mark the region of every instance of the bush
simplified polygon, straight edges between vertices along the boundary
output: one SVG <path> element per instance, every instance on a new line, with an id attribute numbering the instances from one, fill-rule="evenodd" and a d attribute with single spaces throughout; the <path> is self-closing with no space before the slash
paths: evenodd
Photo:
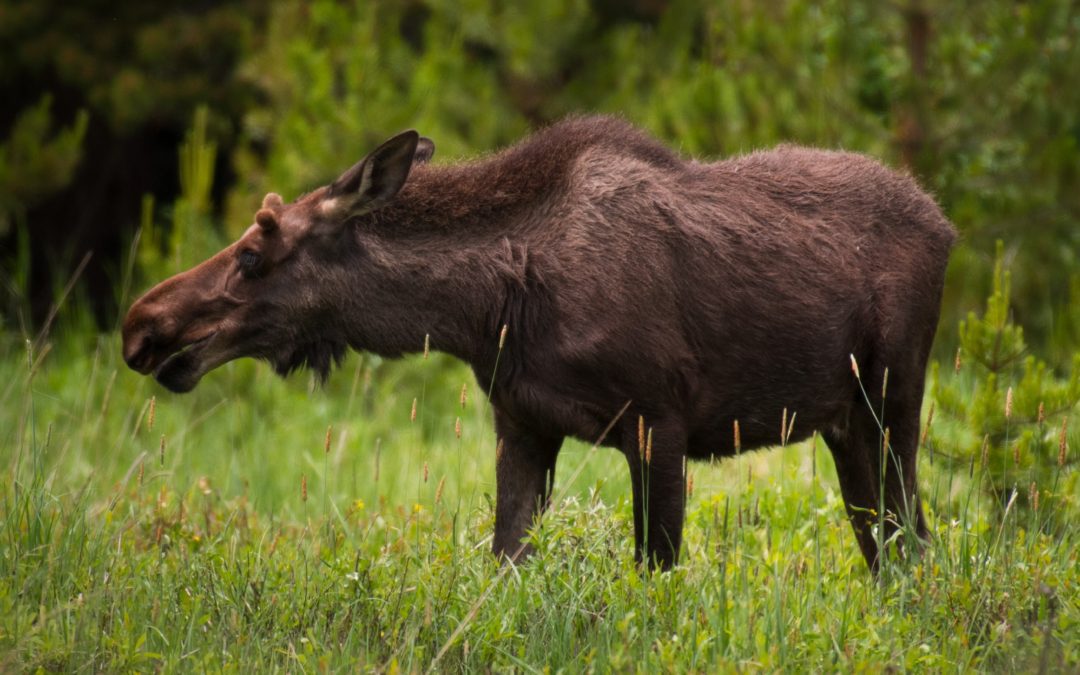
<path id="1" fill-rule="evenodd" d="M 927 436 L 932 449 L 958 467 L 966 465 L 995 503 L 1002 508 L 1013 498 L 1020 507 L 1035 508 L 1037 499 L 1075 499 L 1076 473 L 1067 470 L 1077 460 L 1069 455 L 1069 418 L 1080 400 L 1080 353 L 1074 354 L 1070 377 L 1061 377 L 1042 360 L 1029 353 L 1021 327 L 1012 322 L 1010 306 L 1011 274 L 1005 269 L 1003 244 L 997 244 L 991 295 L 981 316 L 972 311 L 959 326 L 960 345 L 953 368 L 944 374 L 938 362 L 933 363 L 931 379 L 934 410 L 946 416 L 945 424 L 931 429 Z M 949 432 L 948 441 L 937 433 L 944 426 Z M 956 454 L 940 452 L 944 448 L 955 448 Z"/>

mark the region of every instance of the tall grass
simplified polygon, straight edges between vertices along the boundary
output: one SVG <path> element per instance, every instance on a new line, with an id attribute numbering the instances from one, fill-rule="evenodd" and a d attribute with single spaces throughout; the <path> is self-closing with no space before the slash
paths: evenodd
<path id="1" fill-rule="evenodd" d="M 939 469 L 926 451 L 919 471 L 935 538 L 919 559 L 886 561 L 890 569 L 877 581 L 867 572 L 846 520 L 829 455 L 809 442 L 688 468 L 693 480 L 681 566 L 669 573 L 643 574 L 633 563 L 629 477 L 618 453 L 570 443 L 560 459 L 556 502 L 532 537 L 538 553 L 524 565 L 501 568 L 491 554 L 495 447 L 484 396 L 460 394 L 477 389 L 465 367 L 435 354 L 394 364 L 354 354 L 324 389 L 302 376 L 281 382 L 264 366 L 240 361 L 213 372 L 192 395 L 174 396 L 122 367 L 116 335 L 61 334 L 42 357 L 10 334 L 0 342 L 0 460 L 5 468 L 0 545 L 0 670 L 188 670 L 192 669 L 329 670 L 723 670 L 1068 670 L 1080 667 L 1077 538 L 1071 501 L 1047 499 L 1041 509 L 990 509 L 978 499 L 981 467 L 968 474 Z"/>
<path id="2" fill-rule="evenodd" d="M 846 519 L 831 460 L 816 441 L 787 445 L 798 411 L 785 414 L 777 449 L 689 467 L 687 521 L 680 566 L 668 573 L 643 573 L 633 562 L 630 477 L 618 452 L 568 442 L 560 458 L 554 504 L 532 535 L 537 554 L 521 566 L 500 566 L 491 554 L 496 446 L 484 389 L 461 363 L 428 352 L 395 364 L 353 354 L 323 388 L 304 375 L 282 382 L 265 366 L 242 360 L 213 371 L 191 395 L 175 396 L 125 368 L 116 333 L 96 335 L 66 283 L 57 285 L 60 311 L 39 334 L 0 334 L 0 671 L 280 670 L 284 671 L 663 670 L 1013 670 L 1055 672 L 1080 669 L 1078 507 L 1069 466 L 1061 461 L 1052 481 L 1012 472 L 1044 500 L 1040 508 L 991 505 L 982 496 L 994 479 L 985 459 L 963 471 L 947 461 L 953 439 L 979 430 L 947 427 L 927 440 L 919 471 L 934 537 L 921 557 L 887 558 L 877 580 L 868 573 Z M 181 150 L 183 195 L 173 207 L 169 238 L 156 224 L 152 199 L 144 203 L 142 227 L 119 274 L 119 303 L 126 306 L 140 269 L 179 271 L 215 247 L 206 209 L 214 154 L 200 112 Z M 651 442 L 643 421 L 640 441 L 645 481 Z M 6 285 L 20 286 L 26 262 Z"/>

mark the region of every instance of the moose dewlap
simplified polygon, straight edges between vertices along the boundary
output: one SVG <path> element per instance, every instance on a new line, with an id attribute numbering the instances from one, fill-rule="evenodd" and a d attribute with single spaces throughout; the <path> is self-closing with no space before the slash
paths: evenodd
<path id="1" fill-rule="evenodd" d="M 242 238 L 197 267 L 161 282 L 133 304 L 123 326 L 124 356 L 129 366 L 176 392 L 188 391 L 210 370 L 239 356 L 266 359 L 283 375 L 307 365 L 324 378 L 348 348 L 393 356 L 430 346 L 467 361 L 490 392 L 499 447 L 494 552 L 512 558 L 529 552 L 522 539 L 549 499 L 560 445 L 567 435 L 619 448 L 630 465 L 637 555 L 665 568 L 676 562 L 684 520 L 684 460 L 734 454 L 736 421 L 742 450 L 778 443 L 782 418 L 795 419 L 790 442 L 819 431 L 833 454 L 846 507 L 863 554 L 873 570 L 879 561 L 873 524 L 882 523 L 885 540 L 905 521 L 924 537 L 927 529 L 917 493 L 916 460 L 925 369 L 938 318 L 944 274 L 955 232 L 934 201 L 909 178 L 862 155 L 785 146 L 713 164 L 684 159 L 624 122 L 607 116 L 567 119 L 502 152 L 472 162 L 432 167 L 433 143 L 410 130 L 388 140 L 330 184 L 289 203 L 270 193 Z M 881 429 L 873 413 L 884 411 L 891 451 L 883 458 Z"/>

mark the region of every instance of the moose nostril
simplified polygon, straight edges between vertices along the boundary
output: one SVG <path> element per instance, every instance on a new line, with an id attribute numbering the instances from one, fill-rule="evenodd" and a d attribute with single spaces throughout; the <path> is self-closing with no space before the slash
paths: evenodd
<path id="1" fill-rule="evenodd" d="M 126 350 L 125 360 L 129 367 L 136 371 L 143 372 L 146 368 L 151 357 L 151 352 L 153 344 L 151 337 L 145 334 L 137 343 L 133 350 Z"/>

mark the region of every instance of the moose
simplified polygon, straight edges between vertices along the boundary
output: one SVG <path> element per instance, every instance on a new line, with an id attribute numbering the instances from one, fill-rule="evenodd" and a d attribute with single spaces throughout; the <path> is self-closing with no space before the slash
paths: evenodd
<path id="1" fill-rule="evenodd" d="M 636 559 L 655 568 L 676 564 L 684 525 L 686 462 L 822 435 L 834 459 L 842 495 L 862 554 L 873 572 L 881 564 L 879 546 L 904 526 L 924 540 L 929 533 L 917 490 L 916 462 L 926 366 L 939 316 L 945 269 L 956 232 L 936 204 L 910 177 L 859 154 L 785 145 L 717 162 L 687 160 L 618 117 L 586 116 L 565 119 L 498 153 L 461 163 L 431 164 L 435 144 L 411 129 L 389 139 L 329 184 L 289 202 L 270 192 L 240 239 L 198 266 L 157 284 L 133 304 L 123 323 L 123 356 L 130 367 L 175 392 L 191 391 L 206 372 L 241 356 L 266 360 L 283 376 L 306 366 L 324 380 L 349 348 L 394 357 L 429 346 L 467 362 L 488 391 L 497 439 L 494 554 L 512 561 L 531 553 L 526 534 L 550 500 L 559 448 L 566 436 L 617 448 L 625 455 L 631 477 Z"/>

